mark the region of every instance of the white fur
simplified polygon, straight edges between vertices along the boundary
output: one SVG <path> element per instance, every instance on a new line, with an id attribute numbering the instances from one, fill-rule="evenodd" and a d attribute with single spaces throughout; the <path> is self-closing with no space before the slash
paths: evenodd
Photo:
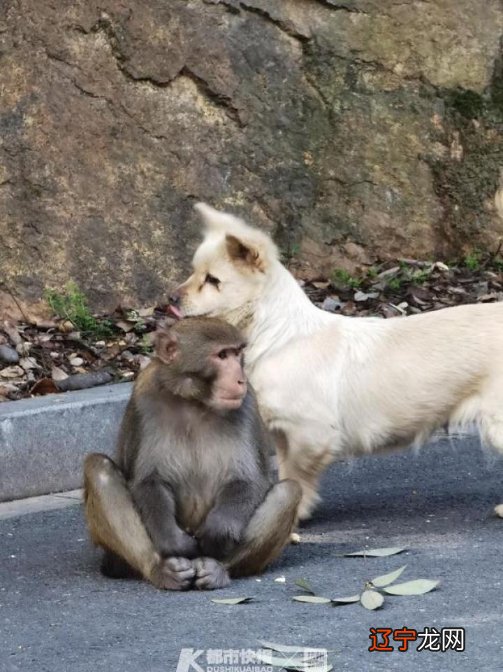
<path id="1" fill-rule="evenodd" d="M 269 427 L 277 433 L 281 476 L 296 478 L 304 488 L 300 516 L 307 517 L 316 503 L 319 472 L 333 460 L 339 457 L 422 443 L 439 427 L 477 422 L 483 440 L 503 453 L 503 303 L 464 306 L 403 318 L 352 318 L 330 314 L 315 307 L 280 262 L 272 240 L 232 215 L 221 213 L 204 204 L 197 205 L 208 229 L 194 257 L 194 274 L 181 286 L 183 314 L 220 316 L 242 328 L 249 341 L 245 360 L 249 377 L 256 390 L 262 414 Z M 237 239 L 253 254 L 236 258 L 231 243 Z M 218 288 L 203 281 L 208 273 L 221 281 Z"/>

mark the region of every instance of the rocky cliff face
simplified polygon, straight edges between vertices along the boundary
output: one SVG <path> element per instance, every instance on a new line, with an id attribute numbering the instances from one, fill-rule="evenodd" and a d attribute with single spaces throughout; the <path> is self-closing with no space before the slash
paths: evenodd
<path id="1" fill-rule="evenodd" d="M 294 257 L 302 273 L 329 273 L 336 266 L 358 264 L 389 256 L 446 257 L 468 248 L 493 246 L 503 231 L 494 203 L 503 157 L 501 126 L 503 119 L 503 11 L 500 0 L 281 0 L 100 0 L 4 0 L 0 9 L 0 265 L 2 289 L 30 302 L 38 298 L 45 288 L 75 279 L 98 307 L 114 306 L 120 298 L 146 303 L 163 296 L 171 284 L 185 274 L 199 230 L 191 205 L 199 199 L 244 214 L 248 220 L 272 232 L 286 256 Z"/>

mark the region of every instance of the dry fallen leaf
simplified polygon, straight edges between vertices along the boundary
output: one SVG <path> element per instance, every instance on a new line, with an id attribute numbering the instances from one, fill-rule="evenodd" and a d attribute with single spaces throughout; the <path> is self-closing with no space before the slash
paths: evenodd
<path id="1" fill-rule="evenodd" d="M 313 604 L 327 604 L 331 602 L 331 599 L 329 598 L 313 595 L 301 595 L 297 596 L 294 596 L 292 599 L 295 601 Z"/>
<path id="2" fill-rule="evenodd" d="M 13 365 L 0 370 L 0 377 L 7 379 L 12 379 L 16 378 L 23 377 L 25 373 L 23 369 L 19 366 Z"/>
<path id="3" fill-rule="evenodd" d="M 13 344 L 17 346 L 19 344 L 23 342 L 23 340 L 19 333 L 19 332 L 15 325 L 11 322 L 7 320 L 4 320 L 1 326 L 2 330 L 7 334 L 10 340 Z"/>
<path id="4" fill-rule="evenodd" d="M 267 665 L 297 672 L 330 672 L 334 669 L 332 665 L 323 661 L 317 663 L 317 658 L 310 657 L 306 660 L 302 653 L 297 655 L 293 652 L 285 657 L 277 656 L 272 652 L 266 651 L 259 651 L 256 655 L 258 659 Z M 319 653 L 325 656 L 325 651 Z"/>
<path id="5" fill-rule="evenodd" d="M 387 586 L 393 583 L 403 572 L 408 565 L 404 565 L 396 570 L 386 574 L 373 578 L 370 582 L 374 587 L 379 588 Z"/>
<path id="6" fill-rule="evenodd" d="M 335 606 L 355 603 L 360 601 L 360 595 L 353 595 L 353 596 L 337 598 L 332 598 L 332 604 Z"/>
<path id="7" fill-rule="evenodd" d="M 315 593 L 310 584 L 306 579 L 302 578 L 295 580 L 294 584 L 300 588 L 314 595 Z"/>
<path id="8" fill-rule="evenodd" d="M 248 603 L 254 599 L 253 597 L 239 597 L 235 598 L 212 598 L 211 601 L 218 604 L 231 605 L 236 605 L 241 604 Z"/>
<path id="9" fill-rule="evenodd" d="M 405 547 L 390 547 L 388 548 L 383 548 L 364 550 L 348 553 L 344 553 L 342 557 L 385 557 L 398 554 L 403 552 L 408 549 Z"/>
<path id="10" fill-rule="evenodd" d="M 382 606 L 384 602 L 384 598 L 382 594 L 374 590 L 365 590 L 360 597 L 360 602 L 366 609 L 370 610 L 374 610 Z"/>
<path id="11" fill-rule="evenodd" d="M 383 588 L 383 591 L 392 595 L 421 595 L 431 591 L 437 587 L 440 582 L 437 580 L 418 579 L 403 583 L 391 585 Z"/>
<path id="12" fill-rule="evenodd" d="M 314 658 L 327 651 L 327 649 L 317 649 L 316 647 L 300 646 L 284 645 L 262 640 L 257 640 L 264 648 L 281 653 L 289 653 L 297 655 L 307 655 L 312 658 Z"/>
<path id="13" fill-rule="evenodd" d="M 49 378 L 42 378 L 36 382 L 30 390 L 30 394 L 35 395 L 42 395 L 60 392 L 58 388 L 53 380 Z"/>

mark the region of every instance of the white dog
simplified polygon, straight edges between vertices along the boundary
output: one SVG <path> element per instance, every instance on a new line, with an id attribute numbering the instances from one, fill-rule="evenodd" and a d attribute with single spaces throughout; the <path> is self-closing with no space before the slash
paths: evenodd
<path id="1" fill-rule="evenodd" d="M 196 206 L 206 225 L 205 237 L 193 258 L 194 273 L 178 290 L 180 315 L 221 317 L 242 329 L 248 340 L 246 363 L 249 378 L 256 391 L 264 419 L 277 436 L 280 477 L 297 479 L 304 492 L 298 515 L 308 517 L 317 501 L 318 475 L 333 459 L 424 442 L 438 427 L 477 423 L 483 441 L 503 453 L 503 303 L 461 306 L 403 318 L 384 319 L 337 316 L 316 308 L 279 260 L 276 247 L 267 235 L 246 225 L 242 220 L 201 203 Z"/>

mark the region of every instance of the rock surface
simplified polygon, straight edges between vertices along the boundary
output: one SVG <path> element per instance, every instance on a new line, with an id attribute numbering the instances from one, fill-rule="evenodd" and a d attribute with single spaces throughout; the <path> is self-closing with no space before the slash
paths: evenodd
<path id="1" fill-rule="evenodd" d="M 286 256 L 307 276 L 329 273 L 336 267 L 369 263 L 378 257 L 447 257 L 472 248 L 494 246 L 503 231 L 495 200 L 503 158 L 501 127 L 503 119 L 503 11 L 500 0 L 437 0 L 433 3 L 417 0 L 287 0 L 272 3 L 267 0 L 110 0 L 94 1 L 5 0 L 0 8 L 0 305 L 14 295 L 28 304 L 41 298 L 44 288 L 75 279 L 96 307 L 111 308 L 120 301 L 151 302 L 166 294 L 172 283 L 184 276 L 200 230 L 191 206 L 198 199 L 242 213 L 252 222 L 272 232 Z"/>

